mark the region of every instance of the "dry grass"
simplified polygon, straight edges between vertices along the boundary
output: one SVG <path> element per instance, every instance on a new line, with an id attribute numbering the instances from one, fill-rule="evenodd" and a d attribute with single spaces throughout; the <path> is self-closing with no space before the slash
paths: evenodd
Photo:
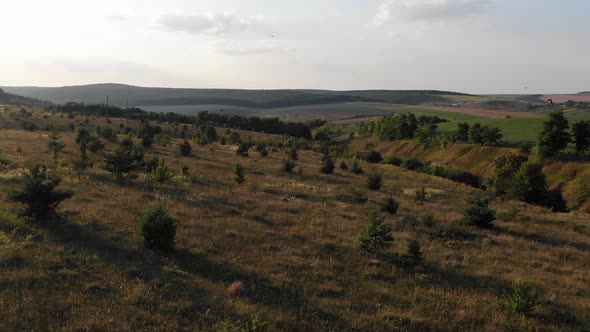
<path id="1" fill-rule="evenodd" d="M 47 227 L 37 227 L 15 216 L 20 207 L 7 201 L 0 202 L 0 330 L 13 330 L 240 330 L 266 321 L 268 330 L 498 330 L 516 326 L 525 329 L 575 330 L 590 326 L 589 264 L 590 232 L 587 215 L 551 214 L 545 210 L 514 202 L 497 202 L 492 206 L 499 211 L 499 220 L 492 231 L 460 227 L 461 208 L 473 189 L 452 182 L 387 166 L 363 165 L 367 174 L 378 170 L 384 177 L 384 187 L 376 193 L 365 189 L 366 176 L 337 171 L 333 176 L 320 174 L 321 155 L 308 151 L 300 151 L 298 165 L 303 168 L 303 175 L 281 173 L 282 150 L 262 159 L 254 150 L 249 158 L 236 157 L 234 146 L 193 146 L 194 158 L 177 157 L 174 144 L 154 146 L 148 153 L 164 155 L 178 174 L 182 162 L 188 163 L 194 179 L 190 181 L 179 176 L 165 186 L 154 186 L 143 176 L 129 184 L 118 184 L 100 168 L 101 158 L 95 156 L 96 166 L 79 179 L 66 167 L 52 170 L 64 178 L 63 186 L 77 193 L 60 208 L 64 219 Z M 355 187 L 362 188 L 373 202 L 394 194 L 401 206 L 397 216 L 392 217 L 395 241 L 390 253 L 403 253 L 410 238 L 419 240 L 426 260 L 415 268 L 362 254 L 356 249 L 356 238 L 365 225 L 367 212 L 371 205 L 354 205 L 337 199 Z M 147 206 L 160 201 L 179 222 L 176 253 L 164 255 L 142 249 L 137 220 Z M 20 168 L 39 161 L 53 164 L 46 147 L 46 133 L 2 129 L 0 150 Z M 542 289 L 541 301 L 531 317 L 510 317 L 501 308 L 503 291 L 517 279 L 528 280 Z M 246 184 L 239 186 L 231 181 L 231 170 L 237 160 L 246 167 Z M 71 133 L 64 134 L 64 158 L 74 157 L 77 150 Z M 429 200 L 422 206 L 414 202 L 412 189 L 429 188 Z M 430 229 L 411 221 L 426 213 L 433 213 L 436 225 Z M 0 176 L 2 192 L 19 186 L 19 179 L 13 176 Z"/>

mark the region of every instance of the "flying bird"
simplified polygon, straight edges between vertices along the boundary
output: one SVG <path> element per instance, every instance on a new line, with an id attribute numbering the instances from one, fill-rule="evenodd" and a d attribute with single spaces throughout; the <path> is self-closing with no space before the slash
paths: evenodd
<path id="1" fill-rule="evenodd" d="M 270 33 L 267 34 L 272 38 L 275 38 L 276 36 Z"/>

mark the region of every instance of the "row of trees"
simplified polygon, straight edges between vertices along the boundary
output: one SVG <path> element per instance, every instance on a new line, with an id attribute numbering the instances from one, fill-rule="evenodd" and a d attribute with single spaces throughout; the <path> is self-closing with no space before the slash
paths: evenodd
<path id="1" fill-rule="evenodd" d="M 543 123 L 543 128 L 538 140 L 539 153 L 544 156 L 549 156 L 554 155 L 565 149 L 571 142 L 575 143 L 576 153 L 580 154 L 590 150 L 590 122 L 586 121 L 581 121 L 573 124 L 571 133 L 569 122 L 562 111 L 555 111 L 549 114 L 549 119 Z"/>
<path id="2" fill-rule="evenodd" d="M 448 120 L 433 116 L 424 116 L 424 115 L 417 117 L 412 113 L 406 114 L 397 114 L 386 116 L 382 119 L 375 122 L 375 125 L 371 129 L 375 131 L 378 137 L 382 140 L 393 140 L 412 139 L 416 137 L 419 133 L 423 135 L 425 133 L 433 137 L 436 133 L 436 128 L 438 123 L 446 122 Z"/>
<path id="3" fill-rule="evenodd" d="M 148 121 L 152 121 L 201 126 L 207 125 L 267 133 L 312 139 L 311 129 L 315 126 L 320 126 L 324 123 L 315 121 L 303 123 L 297 122 L 283 122 L 276 118 L 263 118 L 252 116 L 246 116 L 223 114 L 215 114 L 204 111 L 199 113 L 195 116 L 185 115 L 172 112 L 163 113 L 153 112 L 147 112 L 138 108 L 121 108 L 112 106 L 100 105 L 88 105 L 81 103 L 68 103 L 66 104 L 57 106 L 56 111 L 65 113 L 92 116 L 97 116 L 114 117 Z"/>
<path id="4" fill-rule="evenodd" d="M 466 142 L 472 143 L 478 145 L 482 145 L 492 146 L 497 145 L 502 141 L 503 136 L 499 128 L 492 127 L 476 123 L 470 126 L 468 123 L 464 122 L 458 124 L 457 131 L 453 138 L 456 142 Z"/>

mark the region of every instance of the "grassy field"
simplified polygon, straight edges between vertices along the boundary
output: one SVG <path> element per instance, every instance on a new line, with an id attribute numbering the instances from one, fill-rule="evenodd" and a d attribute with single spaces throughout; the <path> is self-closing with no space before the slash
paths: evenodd
<path id="1" fill-rule="evenodd" d="M 590 227 L 587 214 L 551 214 L 546 210 L 517 202 L 497 201 L 491 205 L 499 213 L 495 228 L 486 231 L 461 225 L 461 209 L 476 190 L 456 183 L 386 165 L 363 165 L 366 174 L 356 175 L 339 169 L 332 175 L 320 174 L 321 154 L 301 150 L 297 164 L 302 173 L 286 174 L 280 170 L 285 151 L 272 152 L 266 159 L 252 150 L 248 158 L 235 156 L 236 146 L 214 144 L 206 146 L 193 145 L 193 157 L 177 156 L 178 139 L 151 147 L 146 154 L 164 156 L 177 175 L 165 185 L 155 185 L 144 172 L 135 181 L 119 184 L 102 169 L 102 155 L 92 155 L 95 165 L 78 178 L 65 162 L 50 171 L 64 178 L 62 187 L 76 191 L 74 197 L 61 206 L 62 219 L 47 226 L 37 226 L 17 216 L 21 207 L 4 199 L 0 200 L 0 325 L 2 331 L 25 330 L 106 330 L 319 331 L 531 330 L 581 330 L 590 327 L 589 261 L 586 254 L 590 248 Z M 387 217 L 393 224 L 394 242 L 388 254 L 404 253 L 410 240 L 419 240 L 425 260 L 414 267 L 362 253 L 357 248 L 357 237 L 367 222 L 367 212 L 378 202 L 391 195 L 402 204 L 397 215 Z M 0 192 L 20 187 L 23 168 L 37 162 L 54 163 L 46 147 L 48 132 L 1 129 L 0 153 L 14 164 L 0 172 Z M 178 221 L 175 253 L 161 254 L 142 248 L 138 219 L 148 205 L 162 203 Z M 504 308 L 513 281 L 524 280 L 533 285 L 539 301 L 527 316 L 509 314 Z M 66 148 L 59 159 L 68 160 L 78 155 L 72 132 L 62 133 Z M 381 172 L 385 184 L 379 192 L 366 189 L 367 173 Z M 70 120 L 39 113 L 33 117 L 40 127 L 52 122 L 66 128 Z M 245 165 L 246 183 L 238 186 L 230 179 L 235 162 Z M 371 200 L 365 204 L 354 204 L 347 199 L 356 187 Z M 425 187 L 428 199 L 422 206 L 414 201 L 415 191 Z M 113 119 L 111 126 L 116 130 L 121 122 L 136 128 L 140 123 Z M 87 125 L 107 126 L 105 119 L 91 117 Z M 179 175 L 180 163 L 188 163 L 191 177 Z M 433 226 L 420 221 L 426 214 L 433 214 Z M 11 123 L 5 113 L 0 121 Z M 108 152 L 115 146 L 106 142 Z"/>

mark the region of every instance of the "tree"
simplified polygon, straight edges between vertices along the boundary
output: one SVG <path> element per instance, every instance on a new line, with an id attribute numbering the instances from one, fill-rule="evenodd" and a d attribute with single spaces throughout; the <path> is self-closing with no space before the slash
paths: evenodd
<path id="1" fill-rule="evenodd" d="M 85 161 L 87 158 L 87 149 L 91 136 L 90 132 L 84 127 L 80 127 L 77 131 L 75 140 L 77 144 L 79 144 L 80 147 L 81 159 Z"/>
<path id="2" fill-rule="evenodd" d="M 350 169 L 353 174 L 362 174 L 364 172 L 359 162 L 355 160 L 351 166 Z"/>
<path id="3" fill-rule="evenodd" d="M 423 252 L 421 251 L 421 247 L 418 241 L 414 239 L 412 239 L 408 244 L 406 254 L 409 258 L 415 261 L 421 261 L 423 257 Z"/>
<path id="4" fill-rule="evenodd" d="M 489 196 L 482 195 L 478 195 L 473 197 L 468 200 L 468 205 L 463 211 L 463 222 L 468 225 L 483 228 L 490 228 L 495 220 L 496 219 L 496 215 L 495 211 L 488 208 L 490 200 Z"/>
<path id="5" fill-rule="evenodd" d="M 233 171 L 233 179 L 236 183 L 241 185 L 242 184 L 245 182 L 244 170 L 243 166 L 239 163 L 236 163 L 236 164 Z"/>
<path id="6" fill-rule="evenodd" d="M 179 153 L 183 156 L 190 156 L 192 153 L 192 147 L 190 143 L 186 140 L 184 140 L 183 143 L 180 144 L 178 150 L 179 148 Z"/>
<path id="7" fill-rule="evenodd" d="M 320 169 L 321 172 L 325 174 L 331 174 L 334 172 L 335 166 L 333 161 L 330 157 L 329 155 L 325 155 L 322 159 L 322 165 Z"/>
<path id="8" fill-rule="evenodd" d="M 470 127 L 468 123 L 464 122 L 458 124 L 458 128 L 456 136 L 456 140 L 462 142 L 468 142 L 469 140 L 469 131 Z"/>
<path id="9" fill-rule="evenodd" d="M 287 150 L 287 158 L 294 161 L 298 160 L 298 152 L 296 147 L 294 146 Z"/>
<path id="10" fill-rule="evenodd" d="M 158 160 L 157 166 L 152 170 L 151 174 L 151 178 L 155 181 L 161 184 L 171 179 L 172 179 L 173 175 L 172 171 L 169 168 L 164 158 L 160 156 Z"/>
<path id="11" fill-rule="evenodd" d="M 387 197 L 381 204 L 381 210 L 388 213 L 392 215 L 396 214 L 399 207 L 399 203 L 392 197 Z"/>
<path id="12" fill-rule="evenodd" d="M 426 191 L 424 187 L 420 188 L 422 189 L 416 190 L 415 195 L 415 201 L 422 205 L 427 201 L 427 195 Z"/>
<path id="13" fill-rule="evenodd" d="M 112 153 L 106 155 L 104 169 L 115 175 L 118 181 L 122 180 L 124 176 L 137 170 L 144 165 L 144 152 L 139 148 L 134 147 L 133 142 L 129 139 L 124 139 L 116 150 Z"/>
<path id="14" fill-rule="evenodd" d="M 566 147 L 570 141 L 571 137 L 568 131 L 569 127 L 569 123 L 561 110 L 555 111 L 549 114 L 549 119 L 543 123 L 543 129 L 539 137 L 539 146 L 541 150 L 540 153 L 543 155 L 553 155 Z"/>
<path id="15" fill-rule="evenodd" d="M 507 193 L 507 197 L 524 201 L 528 203 L 540 205 L 544 203 L 547 187 L 546 178 L 542 170 L 542 165 L 537 162 L 526 162 L 521 166 L 512 179 L 511 184 Z"/>
<path id="16" fill-rule="evenodd" d="M 52 154 L 55 161 L 57 161 L 59 152 L 60 152 L 65 148 L 65 144 L 60 141 L 61 137 L 58 133 L 58 132 L 54 130 L 49 136 L 48 148 L 49 150 Z"/>
<path id="17" fill-rule="evenodd" d="M 574 124 L 572 128 L 574 141 L 576 146 L 576 151 L 579 155 L 590 149 L 590 121 L 581 121 Z"/>
<path id="18" fill-rule="evenodd" d="M 380 190 L 383 184 L 383 177 L 378 173 L 373 173 L 368 176 L 367 183 L 367 185 L 370 190 Z"/>
<path id="19" fill-rule="evenodd" d="M 481 133 L 483 142 L 482 144 L 484 145 L 488 145 L 492 146 L 496 145 L 500 143 L 503 137 L 502 133 L 501 133 L 500 129 L 493 127 L 483 126 L 482 129 Z"/>
<path id="20" fill-rule="evenodd" d="M 173 250 L 175 245 L 176 225 L 176 221 L 171 217 L 168 214 L 164 207 L 160 205 L 155 205 L 148 209 L 139 220 L 144 246 L 149 249 L 153 249 L 163 251 L 169 251 Z"/>
<path id="21" fill-rule="evenodd" d="M 239 145 L 237 151 L 236 149 L 236 154 L 243 157 L 248 157 L 248 153 L 250 146 L 249 144 L 245 142 L 241 142 Z"/>
<path id="22" fill-rule="evenodd" d="M 186 163 L 182 163 L 181 166 L 181 174 L 186 177 L 188 177 L 190 176 L 190 172 L 189 165 Z"/>
<path id="23" fill-rule="evenodd" d="M 478 123 L 474 123 L 469 130 L 469 136 L 470 140 L 473 144 L 482 145 L 484 144 L 482 129 L 482 125 Z"/>
<path id="24" fill-rule="evenodd" d="M 498 158 L 494 161 L 495 167 L 494 175 L 490 178 L 488 186 L 490 190 L 494 192 L 498 196 L 503 196 L 508 194 L 513 184 L 513 180 L 514 176 L 528 159 L 526 156 L 513 154 L 509 154 Z"/>
<path id="25" fill-rule="evenodd" d="M 392 224 L 386 220 L 378 211 L 373 210 L 369 214 L 368 220 L 369 222 L 363 232 L 359 235 L 358 242 L 358 248 L 363 251 L 368 253 L 375 254 L 381 253 L 386 248 L 393 242 L 392 229 Z"/>
<path id="26" fill-rule="evenodd" d="M 294 161 L 290 159 L 283 159 L 282 167 L 283 171 L 288 172 L 286 173 L 291 173 L 295 166 L 296 166 L 295 161 Z"/>
<path id="27" fill-rule="evenodd" d="M 349 167 L 345 160 L 341 160 L 343 161 L 340 164 L 340 168 L 343 170 L 347 170 Z"/>
<path id="28" fill-rule="evenodd" d="M 46 166 L 37 164 L 31 168 L 25 176 L 23 189 L 18 190 L 14 190 L 9 193 L 9 198 L 14 201 L 18 202 L 27 206 L 23 214 L 31 217 L 36 221 L 44 221 L 51 217 L 55 214 L 55 210 L 61 202 L 72 197 L 74 192 L 55 189 L 62 183 L 60 178 L 48 175 Z"/>

